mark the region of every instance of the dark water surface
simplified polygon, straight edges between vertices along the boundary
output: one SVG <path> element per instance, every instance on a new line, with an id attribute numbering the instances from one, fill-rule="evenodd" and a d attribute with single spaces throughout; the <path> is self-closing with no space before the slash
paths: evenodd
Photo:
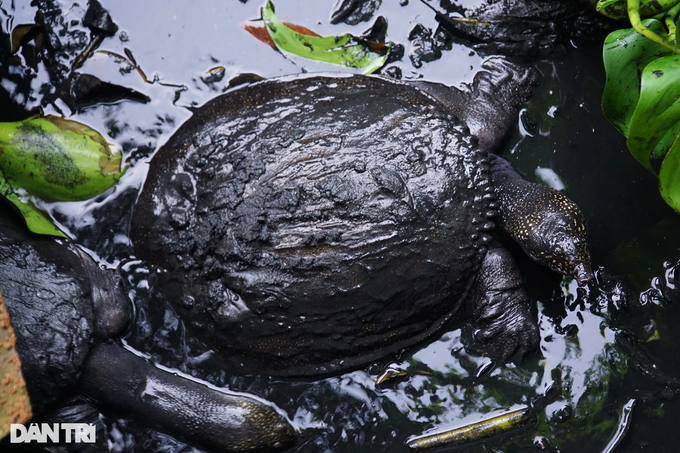
<path id="1" fill-rule="evenodd" d="M 297 451 L 408 451 L 405 440 L 428 429 L 452 427 L 516 405 L 533 404 L 537 425 L 462 450 L 473 452 L 512 452 L 529 451 L 604 452 L 617 429 L 623 405 L 634 398 L 633 421 L 620 451 L 676 452 L 680 435 L 674 420 L 680 419 L 674 379 L 680 378 L 679 328 L 680 309 L 673 270 L 680 257 L 680 218 L 660 200 L 655 180 L 629 155 L 623 138 L 604 120 L 599 107 L 604 78 L 599 47 L 569 48 L 566 55 L 536 63 L 544 80 L 520 116 L 520 124 L 501 152 L 525 177 L 563 189 L 582 209 L 587 219 L 594 267 L 598 268 L 599 287 L 579 292 L 574 282 L 543 269 L 516 253 L 531 296 L 537 303 L 542 338 L 541 349 L 518 364 L 500 367 L 487 374 L 478 375 L 489 359 L 463 349 L 464 335 L 456 329 L 421 349 L 391 360 L 394 366 L 409 372 L 412 377 L 380 390 L 373 382 L 390 360 L 343 375 L 315 381 L 278 380 L 267 376 L 235 376 L 212 365 L 209 351 L 199 341 L 185 337 L 184 326 L 159 294 L 150 293 L 144 265 L 130 256 L 126 233 L 131 207 L 148 167 L 148 157 L 191 115 L 187 107 L 200 105 L 222 92 L 231 78 L 247 72 L 269 77 L 298 73 L 335 70 L 329 65 L 289 60 L 246 33 L 242 22 L 259 17 L 260 2 L 252 1 L 101 1 L 120 28 L 115 36 L 105 39 L 94 56 L 79 71 L 142 92 L 151 99 L 147 104 L 126 101 L 96 105 L 72 114 L 62 100 L 44 105 L 44 113 L 62 114 L 104 132 L 122 147 L 131 167 L 121 185 L 109 194 L 88 202 L 45 205 L 82 245 L 106 265 L 119 268 L 129 281 L 137 316 L 125 342 L 163 364 L 220 386 L 253 393 L 275 402 L 304 432 Z M 278 16 L 326 35 L 362 34 L 380 14 L 389 22 L 387 39 L 404 45 L 409 53 L 408 34 L 417 22 L 434 29 L 438 26 L 430 9 L 414 0 L 402 7 L 397 0 L 384 1 L 371 20 L 353 26 L 329 23 L 334 1 L 307 0 L 276 2 Z M 44 62 L 32 58 L 28 44 L 11 66 L 0 60 L 1 101 L 13 107 L 0 112 L 3 121 L 20 119 L 43 102 L 52 85 Z M 483 59 L 466 47 L 455 45 L 438 60 L 414 69 L 407 56 L 395 63 L 406 79 L 422 78 L 452 85 L 471 81 Z M 125 418 L 104 414 L 112 452 L 180 452 L 194 449 Z M 4 38 L 19 24 L 32 24 L 37 10 L 26 1 L 2 2 L 0 18 Z M 89 31 L 79 23 L 86 4 L 66 0 L 54 2 L 64 19 L 64 44 Z M 224 78 L 209 82 L 206 72 L 223 66 Z M 133 58 L 148 80 L 130 65 Z"/>

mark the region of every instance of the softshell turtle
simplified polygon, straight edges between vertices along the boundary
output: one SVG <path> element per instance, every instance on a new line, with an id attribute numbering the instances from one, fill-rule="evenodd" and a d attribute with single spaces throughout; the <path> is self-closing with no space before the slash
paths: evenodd
<path id="1" fill-rule="evenodd" d="M 497 58 L 487 60 L 472 84 L 461 90 L 431 83 L 407 83 L 383 77 L 356 75 L 309 75 L 266 80 L 234 89 L 198 108 L 156 154 L 133 214 L 131 233 L 135 256 L 148 264 L 154 289 L 170 300 L 191 333 L 232 361 L 231 372 L 259 370 L 278 375 L 321 375 L 356 367 L 425 340 L 467 312 L 477 329 L 475 336 L 501 361 L 520 356 L 538 346 L 538 330 L 516 265 L 500 243 L 497 223 L 535 259 L 560 272 L 574 276 L 582 284 L 592 278 L 583 217 L 575 204 L 553 189 L 523 180 L 502 160 L 489 154 L 501 141 L 537 79 L 533 71 Z"/>
<path id="2" fill-rule="evenodd" d="M 262 401 L 240 394 L 222 392 L 158 368 L 111 341 L 125 331 L 130 319 L 129 303 L 115 274 L 101 268 L 86 254 L 69 242 L 30 234 L 5 203 L 0 203 L 0 285 L 17 339 L 16 346 L 34 413 L 38 421 L 77 422 L 82 420 L 68 418 L 69 412 L 63 412 L 63 405 L 80 406 L 93 404 L 106 407 L 124 415 L 136 415 L 148 420 L 161 430 L 202 446 L 220 451 L 241 451 L 253 448 L 268 451 L 284 448 L 295 441 L 296 436 L 290 424 L 274 407 Z M 88 413 L 80 407 L 73 415 Z"/>
<path id="3" fill-rule="evenodd" d="M 486 0 L 482 2 L 457 2 L 424 0 L 436 13 L 436 19 L 447 32 L 448 38 L 473 48 L 482 54 L 495 55 L 502 54 L 524 59 L 551 56 L 565 53 L 567 48 L 572 46 L 581 47 L 582 42 L 600 42 L 608 32 L 607 19 L 587 6 L 588 2 L 594 6 L 598 1 L 560 1 L 546 2 L 542 0 Z"/>

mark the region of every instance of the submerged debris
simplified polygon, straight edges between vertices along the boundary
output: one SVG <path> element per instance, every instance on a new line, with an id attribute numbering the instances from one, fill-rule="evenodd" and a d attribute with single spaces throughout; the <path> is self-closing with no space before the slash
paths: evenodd
<path id="1" fill-rule="evenodd" d="M 501 434 L 527 425 L 534 420 L 533 412 L 527 406 L 522 408 L 508 412 L 457 428 L 446 431 L 416 437 L 408 440 L 407 445 L 413 450 L 419 451 L 426 450 L 438 447 L 458 445 L 479 440 Z"/>
<path id="2" fill-rule="evenodd" d="M 330 22 L 333 24 L 337 24 L 343 22 L 349 25 L 355 25 L 361 22 L 369 21 L 382 2 L 382 0 L 340 0 L 332 13 Z"/>
<path id="3" fill-rule="evenodd" d="M 441 49 L 436 44 L 434 40 L 430 29 L 419 23 L 418 22 L 409 34 L 408 38 L 411 43 L 411 48 L 409 55 L 411 62 L 415 68 L 420 68 L 423 62 L 429 62 L 437 60 L 442 56 Z"/>
<path id="4" fill-rule="evenodd" d="M 632 412 L 636 403 L 636 399 L 631 399 L 626 403 L 624 404 L 617 429 L 613 437 L 603 451 L 603 453 L 612 453 L 616 451 L 623 441 L 629 429 L 632 422 Z"/>

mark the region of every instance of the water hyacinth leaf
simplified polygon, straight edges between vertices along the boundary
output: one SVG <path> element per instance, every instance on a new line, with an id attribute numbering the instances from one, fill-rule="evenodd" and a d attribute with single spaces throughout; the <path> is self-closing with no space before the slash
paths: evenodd
<path id="1" fill-rule="evenodd" d="M 283 54 L 287 56 L 292 55 L 342 66 L 361 69 L 367 74 L 374 72 L 380 68 L 386 63 L 389 52 L 389 47 L 383 44 L 373 43 L 368 43 L 349 34 L 339 36 L 317 37 L 305 35 L 297 32 L 286 26 L 275 16 L 271 2 L 269 0 L 262 10 L 262 18 L 272 40 Z"/>
<path id="2" fill-rule="evenodd" d="M 676 212 L 680 212 L 680 139 L 676 138 L 675 142 L 668 152 L 662 164 L 659 174 L 659 178 L 660 192 L 666 203 L 672 207 Z"/>
<path id="3" fill-rule="evenodd" d="M 11 191 L 2 190 L 2 194 L 6 200 L 15 206 L 24 219 L 29 230 L 34 233 L 43 235 L 47 235 L 59 237 L 67 237 L 64 233 L 59 230 L 45 214 L 36 208 L 29 202 L 25 202 L 19 199 L 17 195 Z"/>
<path id="4" fill-rule="evenodd" d="M 624 0 L 601 0 L 596 3 L 595 9 L 602 14 L 613 19 L 622 20 L 627 19 L 628 15 L 627 10 L 627 2 Z"/>
<path id="5" fill-rule="evenodd" d="M 667 153 L 673 144 L 677 136 L 680 135 L 680 122 L 678 122 L 669 128 L 657 144 L 651 154 L 651 158 L 656 159 L 662 159 Z"/>
<path id="6" fill-rule="evenodd" d="M 667 136 L 661 149 L 655 149 L 659 143 L 680 120 L 680 56 L 674 55 L 660 58 L 648 64 L 644 69 L 642 73 L 639 99 L 630 123 L 627 145 L 634 157 L 650 169 L 649 161 L 652 151 L 657 155 L 664 156 L 675 139 Z"/>
<path id="7" fill-rule="evenodd" d="M 680 49 L 672 42 L 675 40 L 675 36 L 670 36 L 667 30 L 664 30 L 664 33 L 660 34 L 656 33 L 643 25 L 640 13 L 640 0 L 628 0 L 628 16 L 631 24 L 634 29 L 649 39 L 679 55 L 680 53 Z M 654 17 L 665 21 L 662 13 Z"/>
<path id="8" fill-rule="evenodd" d="M 66 237 L 61 231 L 57 229 L 50 219 L 42 212 L 33 206 L 30 201 L 22 201 L 15 193 L 13 188 L 7 183 L 0 172 L 0 197 L 4 197 L 6 201 L 12 204 L 19 212 L 24 219 L 29 230 L 37 234 L 50 235 L 60 237 Z"/>
<path id="9" fill-rule="evenodd" d="M 102 135 L 93 129 L 80 123 L 63 119 L 55 116 L 49 116 L 42 118 L 32 118 L 19 122 L 0 124 L 0 171 L 9 185 L 15 189 L 23 189 L 30 194 L 47 201 L 74 201 L 88 199 L 105 191 L 115 184 L 124 173 L 121 169 L 122 156 L 118 150 L 113 151 Z"/>
<path id="10" fill-rule="evenodd" d="M 616 30 L 609 34 L 605 40 L 603 55 L 607 78 L 604 90 L 602 103 L 603 111 L 608 120 L 627 137 L 628 135 L 630 122 L 639 98 L 640 86 L 640 75 L 647 64 L 661 57 L 672 55 L 671 51 L 648 39 L 632 29 Z M 662 23 L 654 19 L 649 19 L 642 22 L 646 27 L 658 34 L 664 35 L 664 28 Z M 642 162 L 646 167 L 651 169 L 648 162 Z"/>
<path id="11" fill-rule="evenodd" d="M 628 19 L 628 15 L 627 0 L 601 0 L 596 3 L 596 10 L 602 14 L 613 19 L 620 20 L 624 20 Z M 677 4 L 677 0 L 642 0 L 640 3 L 639 13 L 642 18 L 648 18 L 667 11 Z"/>

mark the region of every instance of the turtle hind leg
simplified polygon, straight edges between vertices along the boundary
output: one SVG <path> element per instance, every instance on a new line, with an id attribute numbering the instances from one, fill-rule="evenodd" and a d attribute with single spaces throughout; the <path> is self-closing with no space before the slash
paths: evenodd
<path id="1" fill-rule="evenodd" d="M 209 450 L 229 452 L 243 452 L 247 451 L 272 452 L 291 447 L 297 440 L 297 433 L 288 420 L 271 405 L 255 397 L 216 389 L 190 379 L 160 369 L 119 346 L 105 343 L 94 347 L 87 360 L 78 387 L 81 394 L 99 405 L 120 413 L 133 415 L 146 420 L 161 431 Z"/>
<path id="2" fill-rule="evenodd" d="M 514 261 L 507 250 L 496 244 L 492 244 L 486 254 L 477 277 L 473 291 L 468 303 L 467 310 L 472 319 L 475 338 L 490 355 L 499 363 L 520 359 L 525 355 L 538 347 L 540 335 L 528 296 L 524 290 L 522 277 Z"/>
<path id="3" fill-rule="evenodd" d="M 517 174 L 507 161 L 495 155 L 489 155 L 491 173 L 500 212 L 499 223 L 503 231 L 522 247 L 531 258 L 555 271 L 574 278 L 583 286 L 594 279 L 587 242 L 587 236 L 584 217 L 576 204 L 559 191 L 543 185 L 526 181 Z"/>

